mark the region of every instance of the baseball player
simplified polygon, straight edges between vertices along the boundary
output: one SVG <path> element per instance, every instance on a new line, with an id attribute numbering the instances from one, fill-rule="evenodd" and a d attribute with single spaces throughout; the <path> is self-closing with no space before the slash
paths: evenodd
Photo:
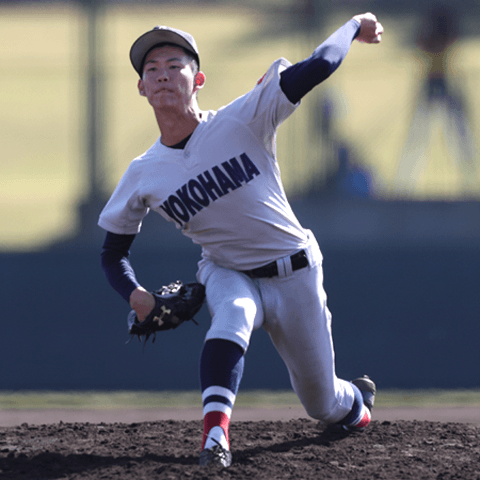
<path id="1" fill-rule="evenodd" d="M 370 422 L 375 392 L 375 384 L 366 376 L 349 382 L 336 377 L 331 330 L 331 319 L 323 286 L 322 255 L 314 235 L 300 225 L 286 198 L 275 153 L 276 128 L 293 113 L 308 92 L 331 75 L 344 59 L 354 39 L 364 43 L 380 43 L 383 28 L 372 13 L 354 16 L 316 49 L 310 57 L 294 65 L 283 59 L 275 61 L 249 92 L 216 111 L 203 111 L 198 106 L 197 95 L 206 83 L 195 41 L 189 33 L 167 27 L 156 27 L 139 37 L 131 47 L 130 60 L 139 76 L 138 91 L 152 106 L 161 135 L 151 148 L 131 163 L 100 215 L 99 225 L 107 231 L 102 254 L 102 266 L 111 284 L 131 306 L 141 322 L 155 306 L 153 296 L 138 281 L 128 257 L 130 248 L 146 214 L 153 209 L 202 247 L 202 257 L 198 264 L 197 280 L 205 286 L 207 305 L 212 318 L 200 359 L 200 376 L 203 404 L 204 430 L 199 463 L 203 465 L 219 464 L 225 467 L 231 464 L 229 425 L 244 366 L 245 356 L 253 330 L 265 328 L 288 370 L 292 386 L 309 416 L 329 424 L 339 424 L 350 430 L 363 430 Z"/>

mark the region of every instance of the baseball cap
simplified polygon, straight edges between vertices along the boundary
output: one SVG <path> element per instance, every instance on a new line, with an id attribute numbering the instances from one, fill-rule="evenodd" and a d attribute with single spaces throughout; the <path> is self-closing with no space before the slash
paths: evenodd
<path id="1" fill-rule="evenodd" d="M 130 59 L 134 68 L 141 77 L 145 55 L 156 45 L 163 43 L 169 43 L 180 46 L 188 51 L 192 54 L 199 65 L 200 64 L 198 50 L 196 43 L 192 35 L 183 31 L 165 26 L 155 26 L 153 29 L 140 36 L 133 44 L 130 51 Z"/>

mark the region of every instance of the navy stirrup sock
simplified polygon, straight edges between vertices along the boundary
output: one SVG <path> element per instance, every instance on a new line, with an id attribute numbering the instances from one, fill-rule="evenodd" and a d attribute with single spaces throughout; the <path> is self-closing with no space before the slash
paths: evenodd
<path id="1" fill-rule="evenodd" d="M 221 438 L 215 440 L 225 443 L 225 448 L 229 449 L 229 438 L 228 434 L 231 415 L 239 385 L 243 374 L 244 364 L 244 350 L 234 342 L 220 339 L 214 339 L 206 342 L 203 349 L 200 362 L 200 375 L 203 405 L 204 429 L 202 448 L 207 448 L 206 443 L 209 432 L 213 429 L 215 434 Z M 220 426 L 222 430 L 213 428 Z"/>

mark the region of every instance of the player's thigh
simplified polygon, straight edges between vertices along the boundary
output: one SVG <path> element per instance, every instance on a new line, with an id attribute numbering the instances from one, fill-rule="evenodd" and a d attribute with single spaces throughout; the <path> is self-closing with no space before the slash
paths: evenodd
<path id="1" fill-rule="evenodd" d="M 268 313 L 265 328 L 269 332 L 276 347 L 294 376 L 311 376 L 312 369 L 324 371 L 330 378 L 333 367 L 333 347 L 331 331 L 331 315 L 327 305 L 327 299 L 323 287 L 323 278 L 321 265 L 312 268 L 304 269 L 294 272 L 292 276 L 280 279 L 276 283 L 270 296 L 273 305 L 267 308 Z"/>
<path id="2" fill-rule="evenodd" d="M 260 327 L 263 322 L 263 309 L 260 295 L 257 285 L 247 276 L 238 272 L 220 267 L 208 261 L 202 261 L 197 276 L 198 280 L 205 285 L 207 303 L 212 319 L 212 323 L 207 335 L 207 339 L 219 338 L 229 340 L 238 344 L 245 350 L 247 349 L 252 331 Z"/>
<path id="3" fill-rule="evenodd" d="M 334 352 L 331 330 L 331 315 L 327 306 L 326 295 L 323 289 L 323 277 L 320 265 L 313 268 L 297 271 L 291 276 L 276 282 L 276 289 L 273 281 L 269 286 L 267 314 L 264 327 L 268 332 L 277 350 L 287 366 L 293 387 L 310 416 L 328 421 L 337 421 L 345 416 L 351 406 L 350 392 L 346 391 L 335 375 Z M 262 295 L 266 304 L 264 291 L 262 287 Z"/>

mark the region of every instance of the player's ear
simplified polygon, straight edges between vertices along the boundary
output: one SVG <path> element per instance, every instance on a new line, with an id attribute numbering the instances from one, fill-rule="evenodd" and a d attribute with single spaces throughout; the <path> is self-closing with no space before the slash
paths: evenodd
<path id="1" fill-rule="evenodd" d="M 199 71 L 195 76 L 194 82 L 194 86 L 196 90 L 202 89 L 204 85 L 206 80 L 205 74 L 201 71 Z"/>
<path id="2" fill-rule="evenodd" d="M 139 94 L 142 96 L 146 96 L 144 86 L 142 79 L 139 79 L 137 87 L 138 85 Z"/>

